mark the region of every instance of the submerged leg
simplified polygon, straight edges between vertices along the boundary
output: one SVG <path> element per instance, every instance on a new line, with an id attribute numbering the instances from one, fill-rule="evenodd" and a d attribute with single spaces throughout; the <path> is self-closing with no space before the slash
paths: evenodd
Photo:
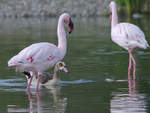
<path id="1" fill-rule="evenodd" d="M 133 62 L 133 79 L 136 79 L 135 70 L 136 72 L 136 63 L 134 58 L 132 54 L 131 53 L 131 58 Z"/>
<path id="2" fill-rule="evenodd" d="M 36 92 L 40 91 L 38 90 L 39 88 L 39 86 L 41 74 L 38 74 L 38 78 L 36 88 Z"/>
<path id="3" fill-rule="evenodd" d="M 30 104 L 28 105 L 30 105 L 29 109 L 30 113 L 33 113 L 33 109 L 34 111 L 33 106 L 32 94 L 29 92 L 27 92 L 28 97 Z"/>
<path id="4" fill-rule="evenodd" d="M 27 86 L 27 91 L 30 92 L 30 87 L 32 82 L 33 76 L 33 74 L 30 78 L 29 82 Z"/>
<path id="5" fill-rule="evenodd" d="M 128 79 L 130 79 L 130 74 L 132 62 L 131 61 L 131 57 L 132 55 L 131 50 L 128 50 L 129 54 L 129 60 L 128 73 Z"/>

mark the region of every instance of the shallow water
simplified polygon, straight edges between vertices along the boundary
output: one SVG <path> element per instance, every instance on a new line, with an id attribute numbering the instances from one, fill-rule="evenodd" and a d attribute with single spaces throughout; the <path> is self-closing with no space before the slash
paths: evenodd
<path id="1" fill-rule="evenodd" d="M 28 112 L 39 113 L 111 113 L 146 113 L 150 112 L 149 103 L 150 99 L 150 73 L 149 69 L 150 59 L 150 49 L 144 50 L 139 49 L 134 53 L 137 64 L 136 72 L 137 80 L 135 81 L 127 81 L 128 57 L 128 52 L 118 46 L 111 41 L 110 36 L 110 21 L 108 18 L 100 17 L 98 18 L 88 18 L 90 19 L 82 18 L 83 19 L 73 18 L 75 26 L 74 32 L 71 35 L 67 34 L 68 44 L 68 49 L 67 54 L 64 59 L 68 67 L 70 73 L 68 74 L 61 72 L 61 77 L 62 81 L 60 87 L 41 87 L 39 94 L 35 94 L 34 88 L 31 94 L 27 94 L 26 89 L 26 82 L 25 77 L 21 74 L 15 72 L 15 69 L 7 67 L 7 61 L 25 47 L 33 43 L 44 41 L 51 42 L 57 44 L 56 31 L 57 22 L 57 18 L 53 18 L 45 19 L 43 18 L 39 19 L 35 18 L 31 19 L 0 19 L 0 39 L 1 37 L 0 46 L 1 47 L 0 54 L 0 112 L 5 113 L 11 112 L 11 113 L 15 112 L 24 113 Z M 137 24 L 145 33 L 148 41 L 150 42 L 149 35 L 150 37 L 150 17 L 144 18 L 131 20 L 131 22 Z M 121 21 L 126 21 L 126 19 L 122 19 Z"/>

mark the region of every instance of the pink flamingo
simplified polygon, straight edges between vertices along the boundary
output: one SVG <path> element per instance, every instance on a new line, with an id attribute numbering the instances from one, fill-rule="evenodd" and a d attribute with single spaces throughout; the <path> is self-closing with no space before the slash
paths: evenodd
<path id="1" fill-rule="evenodd" d="M 9 60 L 8 62 L 8 66 L 11 67 L 15 67 L 20 70 L 23 71 L 31 72 L 31 78 L 28 85 L 27 86 L 27 91 L 30 91 L 31 82 L 32 82 L 33 75 L 36 75 L 38 78 L 36 88 L 36 92 L 38 92 L 39 85 L 40 79 L 41 75 L 42 77 L 42 72 L 43 72 L 48 69 L 53 67 L 58 61 L 62 60 L 66 53 L 67 46 L 66 33 L 64 28 L 64 24 L 67 24 L 69 27 L 69 33 L 71 33 L 73 29 L 73 24 L 71 20 L 71 16 L 69 14 L 65 13 L 63 13 L 59 18 L 57 30 L 58 42 L 58 46 L 55 45 L 51 43 L 46 42 L 36 43 L 29 46 L 25 48 L 16 55 Z"/>
<path id="2" fill-rule="evenodd" d="M 128 75 L 128 79 L 130 79 L 130 74 L 132 63 L 133 61 L 133 79 L 136 79 L 135 73 L 136 67 L 136 63 L 134 58 L 132 54 L 132 50 L 136 48 L 140 48 L 145 49 L 149 46 L 145 38 L 145 37 L 144 33 L 140 30 L 140 28 L 135 25 L 128 23 L 118 23 L 117 8 L 117 6 L 115 2 L 113 1 L 112 0 L 109 6 L 111 14 L 110 16 L 111 18 L 111 38 L 113 42 L 114 42 L 125 49 L 128 50 L 129 56 L 129 60 Z"/>

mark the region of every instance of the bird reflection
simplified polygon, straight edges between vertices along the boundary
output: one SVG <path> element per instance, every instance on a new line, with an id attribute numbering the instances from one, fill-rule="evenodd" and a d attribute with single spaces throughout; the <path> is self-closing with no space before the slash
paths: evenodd
<path id="1" fill-rule="evenodd" d="M 41 87 L 41 89 L 39 93 L 34 93 L 28 92 L 27 95 L 28 93 L 29 105 L 29 109 L 30 113 L 42 113 L 46 112 L 53 113 L 55 112 L 64 113 L 66 108 L 67 102 L 67 98 L 61 98 L 60 95 L 60 87 L 58 86 L 54 86 L 53 89 L 49 89 L 49 91 L 46 87 L 42 86 L 44 87 Z"/>
<path id="2" fill-rule="evenodd" d="M 25 108 L 23 108 L 17 105 L 8 105 L 7 108 L 8 106 L 8 111 L 6 112 L 11 113 L 16 113 L 14 112 L 20 113 L 24 112 L 33 113 L 64 113 L 66 109 L 67 103 L 67 98 L 61 97 L 60 96 L 60 86 L 54 86 L 50 88 L 52 89 L 48 89 L 48 88 L 43 86 L 43 87 L 40 88 L 40 92 L 39 93 L 35 92 L 27 92 L 27 94 L 29 102 L 29 107 Z"/>
<path id="3" fill-rule="evenodd" d="M 129 95 L 132 95 L 136 94 L 136 79 L 131 78 L 131 76 L 127 76 L 129 77 L 128 80 L 128 89 Z"/>
<path id="4" fill-rule="evenodd" d="M 112 100 L 111 101 L 111 113 L 128 113 L 126 112 L 131 113 L 146 113 L 147 109 L 146 111 L 146 107 L 145 94 L 138 93 L 136 90 L 136 80 L 134 79 L 130 79 L 132 78 L 128 79 L 128 93 L 123 91 L 121 92 L 113 92 L 112 96 L 113 96 Z"/>

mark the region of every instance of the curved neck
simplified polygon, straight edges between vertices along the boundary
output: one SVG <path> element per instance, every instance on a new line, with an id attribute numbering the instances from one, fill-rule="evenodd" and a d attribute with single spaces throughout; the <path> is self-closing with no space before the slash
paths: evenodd
<path id="1" fill-rule="evenodd" d="M 113 6 L 112 9 L 112 14 L 111 27 L 113 27 L 118 24 L 118 19 L 117 10 L 116 6 Z"/>
<path id="2" fill-rule="evenodd" d="M 55 66 L 54 72 L 53 79 L 58 80 L 59 78 L 59 72 L 57 68 Z"/>
<path id="3" fill-rule="evenodd" d="M 64 27 L 64 19 L 61 17 L 60 16 L 58 23 L 57 31 L 58 41 L 58 47 L 60 50 L 63 57 L 66 53 L 67 43 L 66 37 L 66 33 Z"/>

